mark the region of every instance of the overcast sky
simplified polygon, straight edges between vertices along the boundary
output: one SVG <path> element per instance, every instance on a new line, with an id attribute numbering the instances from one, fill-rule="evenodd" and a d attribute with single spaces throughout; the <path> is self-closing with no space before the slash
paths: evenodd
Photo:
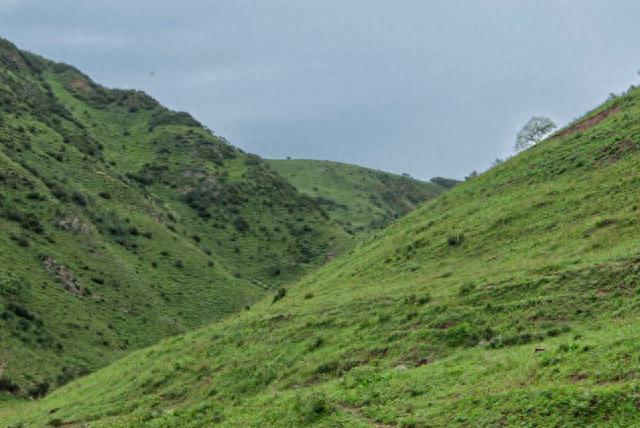
<path id="1" fill-rule="evenodd" d="M 640 66 L 640 3 L 636 0 L 551 0 L 545 1 L 487 0 L 250 0 L 0 0 L 0 34 L 20 47 L 78 67 L 98 82 L 111 87 L 143 89 L 169 108 L 187 111 L 233 144 L 264 157 L 332 159 L 411 175 L 425 179 L 438 175 L 460 178 L 473 169 L 485 169 L 494 158 L 509 155 L 517 129 L 533 114 L 548 115 L 561 125 L 592 108 L 611 92 L 620 92 L 640 79 L 635 73 Z"/>

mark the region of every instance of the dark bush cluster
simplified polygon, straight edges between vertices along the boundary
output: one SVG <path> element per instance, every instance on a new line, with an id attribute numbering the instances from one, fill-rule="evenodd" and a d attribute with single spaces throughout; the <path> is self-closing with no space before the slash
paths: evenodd
<path id="1" fill-rule="evenodd" d="M 150 163 L 146 163 L 137 173 L 127 173 L 127 177 L 132 179 L 138 182 L 143 185 L 150 185 L 154 183 L 159 182 L 169 169 L 167 165 L 162 164 Z"/>
<path id="2" fill-rule="evenodd" d="M 16 394 L 20 392 L 20 387 L 16 384 L 10 379 L 4 376 L 3 376 L 1 377 L 0 378 L 0 391 L 7 392 L 11 394 Z"/>
<path id="3" fill-rule="evenodd" d="M 465 240 L 464 234 L 460 233 L 456 233 L 458 234 L 451 235 L 447 238 L 447 242 L 449 246 L 457 246 L 462 245 L 462 244 Z"/>
<path id="4" fill-rule="evenodd" d="M 19 223 L 22 228 L 36 233 L 41 235 L 44 231 L 44 228 L 37 217 L 32 213 L 25 213 L 9 208 L 5 208 L 0 211 L 0 216 L 5 218 L 5 219 Z"/>
<path id="5" fill-rule="evenodd" d="M 197 127 L 202 125 L 188 113 L 184 112 L 175 112 L 165 109 L 158 109 L 152 116 L 149 122 L 149 130 L 153 131 L 156 127 L 166 125 L 177 125 Z"/>
<path id="6" fill-rule="evenodd" d="M 286 296 L 287 292 L 286 288 L 282 287 L 277 290 L 273 297 L 272 303 L 275 303 L 282 299 Z"/>

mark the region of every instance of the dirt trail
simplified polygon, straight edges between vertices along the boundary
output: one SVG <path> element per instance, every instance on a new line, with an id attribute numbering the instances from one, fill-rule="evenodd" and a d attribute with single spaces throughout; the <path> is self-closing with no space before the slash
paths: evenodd
<path id="1" fill-rule="evenodd" d="M 575 123 L 569 127 L 556 133 L 551 137 L 562 137 L 570 135 L 574 133 L 588 129 L 596 125 L 621 110 L 621 106 L 615 106 L 604 110 L 592 116 L 582 120 Z"/>

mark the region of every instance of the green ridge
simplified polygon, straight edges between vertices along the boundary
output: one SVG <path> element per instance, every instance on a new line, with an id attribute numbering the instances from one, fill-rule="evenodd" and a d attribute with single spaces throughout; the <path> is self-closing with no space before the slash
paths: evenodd
<path id="1" fill-rule="evenodd" d="M 310 198 L 299 193 L 257 156 L 244 153 L 203 127 L 188 114 L 169 111 L 142 92 L 107 89 L 98 85 L 77 70 L 22 51 L 0 39 L 0 393 L 37 396 L 72 379 L 100 367 L 134 349 L 157 342 L 160 338 L 181 333 L 246 308 L 271 289 L 296 278 L 352 245 L 353 240 Z"/>
<path id="2" fill-rule="evenodd" d="M 68 384 L 38 402 L 13 403 L 0 412 L 7 426 L 82 425 L 97 427 L 308 426 L 329 427 L 550 426 L 638 426 L 640 311 L 640 251 L 638 212 L 640 205 L 640 89 L 604 104 L 570 128 L 426 204 L 341 257 L 246 311 L 187 335 L 176 337 L 132 354 L 91 375 Z"/>
<path id="3" fill-rule="evenodd" d="M 407 176 L 393 174 L 343 163 L 328 161 L 287 159 L 289 160 L 266 160 L 271 167 L 301 192 L 314 198 L 329 214 L 350 233 L 359 236 L 365 236 L 412 211 L 421 203 L 442 193 L 446 188 L 438 184 L 419 181 Z"/>

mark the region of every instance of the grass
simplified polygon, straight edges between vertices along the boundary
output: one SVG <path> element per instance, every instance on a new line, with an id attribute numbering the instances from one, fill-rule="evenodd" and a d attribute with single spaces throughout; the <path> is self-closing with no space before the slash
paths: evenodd
<path id="1" fill-rule="evenodd" d="M 341 253 L 354 242 L 313 200 L 297 192 L 258 157 L 244 153 L 206 130 L 187 114 L 171 112 L 141 92 L 101 88 L 77 70 L 18 50 L 0 39 L 0 344 L 0 379 L 19 386 L 18 396 L 39 395 L 44 385 L 52 389 L 164 337 L 179 334 L 244 309 L 281 284 L 289 282 L 325 262 L 327 253 Z"/>
<path id="2" fill-rule="evenodd" d="M 561 133 L 420 207 L 322 268 L 308 274 L 274 298 L 269 296 L 247 310 L 198 330 L 133 353 L 34 402 L 13 403 L 0 410 L 0 417 L 7 426 L 41 426 L 51 422 L 99 427 L 304 426 L 330 427 L 523 426 L 635 426 L 640 424 L 638 408 L 640 361 L 637 356 L 640 327 L 640 225 L 637 219 L 640 202 L 640 159 L 638 152 L 640 90 L 634 90 L 622 97 L 608 102 L 587 115 L 587 119 L 613 108 L 616 112 L 573 132 Z"/>
<path id="3" fill-rule="evenodd" d="M 367 236 L 410 212 L 420 204 L 444 192 L 446 188 L 436 183 L 424 182 L 405 176 L 397 175 L 343 163 L 328 161 L 287 159 L 289 160 L 266 160 L 271 167 L 301 192 L 314 198 L 330 215 L 350 233 L 360 237 Z"/>

